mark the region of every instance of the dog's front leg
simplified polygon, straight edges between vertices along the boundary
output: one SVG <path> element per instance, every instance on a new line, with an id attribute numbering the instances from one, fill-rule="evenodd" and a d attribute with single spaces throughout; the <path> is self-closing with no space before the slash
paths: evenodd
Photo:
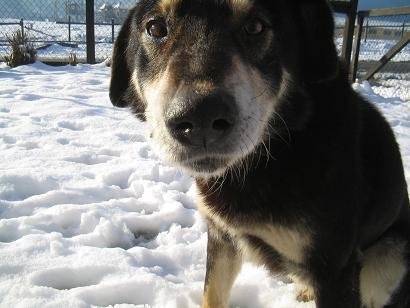
<path id="1" fill-rule="evenodd" d="M 240 270 L 242 263 L 242 257 L 231 238 L 227 235 L 217 230 L 213 224 L 209 222 L 208 227 L 208 239 L 207 254 L 206 275 L 204 289 L 203 308 L 224 308 L 228 307 L 229 297 L 230 291 L 236 277 Z"/>
<path id="2" fill-rule="evenodd" d="M 317 283 L 317 287 L 315 291 L 316 297 L 316 304 L 317 308 L 361 308 L 360 297 L 359 277 L 360 271 L 360 264 L 357 257 L 353 255 L 345 266 L 339 270 L 331 269 L 324 266 L 322 271 L 329 273 L 324 275 L 316 281 Z"/>

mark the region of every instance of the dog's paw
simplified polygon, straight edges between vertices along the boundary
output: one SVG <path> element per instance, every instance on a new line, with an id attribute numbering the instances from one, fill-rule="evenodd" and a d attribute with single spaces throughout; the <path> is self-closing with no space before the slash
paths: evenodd
<path id="1" fill-rule="evenodd" d="M 312 301 L 315 299 L 314 295 L 313 290 L 309 289 L 310 288 L 306 288 L 302 290 L 301 289 L 296 298 L 298 302 L 307 302 Z"/>

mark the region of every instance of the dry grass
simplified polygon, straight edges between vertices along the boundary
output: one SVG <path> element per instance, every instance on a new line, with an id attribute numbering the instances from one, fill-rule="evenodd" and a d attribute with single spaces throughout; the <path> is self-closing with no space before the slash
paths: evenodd
<path id="1" fill-rule="evenodd" d="M 7 37 L 8 42 L 11 48 L 11 52 L 10 55 L 4 57 L 4 60 L 8 66 L 13 67 L 34 63 L 36 59 L 36 50 L 34 46 L 30 41 L 28 35 L 24 33 L 23 34 L 21 30 L 17 30 L 15 33 Z"/>

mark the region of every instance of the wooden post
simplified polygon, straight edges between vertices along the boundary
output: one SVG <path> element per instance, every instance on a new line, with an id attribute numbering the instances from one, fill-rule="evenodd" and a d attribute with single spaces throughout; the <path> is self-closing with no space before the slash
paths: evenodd
<path id="1" fill-rule="evenodd" d="M 363 12 L 359 12 L 358 15 L 358 25 L 356 31 L 355 39 L 354 43 L 354 47 L 353 60 L 351 66 L 350 72 L 351 72 L 350 76 L 350 80 L 352 83 L 355 82 L 357 75 L 358 64 L 360 51 L 361 40 L 363 28 L 364 19 L 364 15 Z"/>
<path id="2" fill-rule="evenodd" d="M 86 0 L 86 27 L 87 49 L 87 63 L 92 64 L 96 63 L 95 62 L 95 36 L 94 15 L 94 0 Z"/>
<path id="3" fill-rule="evenodd" d="M 112 17 L 111 21 L 112 35 L 112 43 L 114 43 L 115 37 L 114 31 L 115 29 L 114 24 L 114 20 Z"/>
<path id="4" fill-rule="evenodd" d="M 68 41 L 71 42 L 71 16 L 68 16 Z"/>
<path id="5" fill-rule="evenodd" d="M 350 3 L 350 8 L 346 18 L 343 41 L 342 56 L 343 60 L 344 59 L 347 66 L 350 66 L 352 49 L 354 32 L 355 28 L 355 23 L 357 11 L 358 0 L 351 0 Z"/>

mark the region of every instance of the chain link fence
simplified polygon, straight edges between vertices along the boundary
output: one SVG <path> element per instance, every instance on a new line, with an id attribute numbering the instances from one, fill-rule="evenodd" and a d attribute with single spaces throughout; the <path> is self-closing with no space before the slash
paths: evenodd
<path id="1" fill-rule="evenodd" d="M 37 56 L 40 61 L 49 62 L 67 62 L 70 54 L 75 54 L 79 62 L 86 62 L 86 0 L 0 0 L 0 59 L 10 52 L 7 38 L 18 30 L 22 30 L 30 38 L 37 50 Z M 94 7 L 95 17 L 95 57 L 97 62 L 103 61 L 110 56 L 113 42 L 128 11 L 136 2 L 135 0 L 108 1 L 97 0 Z"/>
<path id="2" fill-rule="evenodd" d="M 96 51 L 96 61 L 101 61 L 111 56 L 112 48 L 114 42 L 120 30 L 122 24 L 125 19 L 129 9 L 135 5 L 136 0 L 121 0 L 120 2 L 117 0 L 116 2 L 104 1 L 97 1 L 97 4 L 95 8 L 95 29 Z"/>
<path id="3" fill-rule="evenodd" d="M 359 12 L 359 32 L 361 26 L 360 51 L 358 55 L 356 75 L 359 80 L 368 80 L 381 95 L 388 96 L 397 96 L 407 101 L 410 101 L 410 47 L 409 43 L 410 27 L 410 8 L 406 8 L 391 10 L 376 10 Z M 388 55 L 394 55 L 391 59 Z M 378 16 L 372 16 L 373 13 Z M 394 51 L 398 51 L 395 55 Z"/>
<path id="4" fill-rule="evenodd" d="M 364 24 L 362 31 L 362 36 L 360 44 L 360 49 L 358 71 L 358 77 L 364 77 L 369 68 L 379 60 L 410 31 L 410 15 L 395 15 L 397 16 L 374 17 L 365 17 Z M 401 74 L 410 72 L 409 68 L 410 62 L 410 46 L 408 45 L 393 57 L 391 61 L 382 68 L 380 72 L 376 73 L 375 78 L 381 73 L 394 73 Z"/>

